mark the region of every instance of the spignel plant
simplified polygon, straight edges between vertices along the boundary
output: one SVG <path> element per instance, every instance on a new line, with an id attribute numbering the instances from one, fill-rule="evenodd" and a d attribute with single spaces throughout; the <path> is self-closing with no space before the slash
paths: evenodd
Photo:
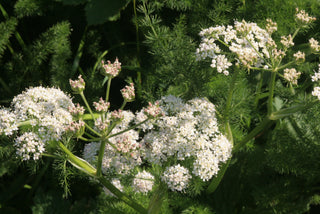
<path id="1" fill-rule="evenodd" d="M 132 112 L 126 109 L 127 104 L 134 101 L 136 97 L 134 84 L 131 83 L 120 90 L 123 100 L 119 108 L 113 108 L 110 97 L 112 80 L 118 76 L 122 68 L 117 57 L 114 62 L 101 60 L 102 83 L 106 83 L 105 95 L 91 104 L 86 97 L 87 82 L 80 74 L 76 80 L 69 80 L 71 91 L 82 99 L 83 104 L 73 102 L 72 97 L 58 88 L 30 87 L 13 99 L 9 108 L 0 108 L 0 133 L 12 141 L 16 156 L 22 163 L 38 161 L 42 158 L 52 158 L 65 161 L 77 169 L 91 181 L 103 186 L 103 192 L 108 199 L 116 198 L 138 213 L 173 213 L 176 205 L 170 205 L 171 196 L 179 198 L 211 197 L 215 192 L 236 155 L 245 148 L 248 142 L 252 142 L 279 121 L 302 115 L 306 111 L 320 102 L 320 68 L 312 75 L 306 75 L 298 69 L 308 60 L 308 54 L 295 48 L 295 39 L 298 33 L 312 24 L 316 19 L 304 11 L 296 9 L 296 28 L 294 32 L 274 38 L 278 25 L 270 19 L 266 20 L 265 29 L 252 22 L 235 21 L 233 26 L 225 26 L 221 25 L 204 29 L 200 32 L 201 42 L 195 52 L 196 63 L 210 64 L 211 69 L 222 75 L 228 76 L 229 85 L 224 106 L 217 106 L 204 97 L 197 97 L 187 100 L 171 95 L 164 96 L 136 112 Z M 232 124 L 234 97 L 239 76 L 249 76 L 254 72 L 261 75 L 256 84 L 252 102 L 260 114 L 256 124 L 240 139 L 236 138 Z M 284 102 L 279 98 L 276 82 L 284 84 L 297 99 Z M 319 54 L 320 47 L 318 41 L 311 37 L 309 41 L 312 54 Z M 80 145 L 83 150 L 80 154 L 72 149 L 75 143 Z M 302 124 L 292 123 L 291 131 Z M 301 76 L 306 79 L 301 87 Z M 139 197 L 148 199 L 139 201 Z"/>

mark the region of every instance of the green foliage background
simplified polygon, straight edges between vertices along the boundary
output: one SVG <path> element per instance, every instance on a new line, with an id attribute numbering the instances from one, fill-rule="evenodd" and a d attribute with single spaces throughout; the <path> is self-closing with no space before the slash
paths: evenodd
<path id="1" fill-rule="evenodd" d="M 158 0 L 122 1 L 110 0 L 106 1 L 72 0 L 1 0 L 0 5 L 0 105 L 8 106 L 12 98 L 29 86 L 55 86 L 69 92 L 68 79 L 82 74 L 87 84 L 86 94 L 90 102 L 103 95 L 102 81 L 97 68 L 101 58 L 114 60 L 117 55 L 124 66 L 119 80 L 113 82 L 111 98 L 112 108 L 119 107 L 121 100 L 119 90 L 124 86 L 127 79 L 132 78 L 137 86 L 137 100 L 128 107 L 133 111 L 139 109 L 149 101 L 154 101 L 163 95 L 172 94 L 188 99 L 197 96 L 207 96 L 217 107 L 218 112 L 222 113 L 231 77 L 218 75 L 205 63 L 198 63 L 195 59 L 195 51 L 200 39 L 198 33 L 202 29 L 210 26 L 232 24 L 235 19 L 257 22 L 262 27 L 265 23 L 265 19 L 270 18 L 278 23 L 278 31 L 276 36 L 290 34 L 294 29 L 294 16 L 296 7 L 304 9 L 320 20 L 320 3 L 316 0 L 246 0 Z M 212 194 L 189 195 L 187 199 L 183 195 L 168 193 L 168 200 L 164 201 L 161 209 L 162 213 L 316 213 L 316 205 L 320 203 L 320 130 L 319 126 L 320 104 L 300 114 L 284 119 L 274 125 L 267 131 L 248 144 L 246 148 L 235 155 L 217 191 Z M 0 213 L 135 213 L 118 200 L 105 196 L 100 186 L 88 180 L 81 173 L 75 176 L 71 166 L 45 158 L 35 166 L 29 163 L 19 163 L 12 148 L 10 139 L 0 138 Z M 259 108 L 265 100 L 255 103 L 252 97 L 259 74 L 254 72 L 237 77 L 232 108 L 231 123 L 235 141 L 239 141 L 262 120 L 259 115 L 266 109 Z M 320 24 L 317 20 L 312 27 L 296 37 L 295 43 L 303 48 L 310 38 L 320 39 L 319 30 Z M 277 85 L 278 97 L 278 105 L 287 105 L 293 100 L 305 101 L 306 97 L 292 97 L 286 90 L 285 84 L 279 81 Z M 302 80 L 307 78 L 317 66 L 320 59 L 307 55 L 308 64 L 299 70 L 303 71 Z M 134 195 L 135 199 L 143 204 L 147 202 L 149 195 Z M 84 142 L 78 142 L 73 149 L 75 153 L 81 154 Z M 71 195 L 67 199 L 63 186 L 69 185 Z M 311 90 L 311 85 L 306 81 L 304 87 L 296 91 Z"/>

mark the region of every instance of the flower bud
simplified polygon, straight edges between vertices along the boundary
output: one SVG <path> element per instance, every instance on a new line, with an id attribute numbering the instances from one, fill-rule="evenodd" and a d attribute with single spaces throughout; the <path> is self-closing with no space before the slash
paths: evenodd
<path id="1" fill-rule="evenodd" d="M 121 64 L 118 60 L 118 59 L 117 57 L 113 64 L 108 60 L 106 65 L 103 60 L 101 61 L 103 69 L 104 69 L 102 73 L 105 76 L 111 77 L 112 78 L 117 76 L 121 70 Z"/>
<path id="2" fill-rule="evenodd" d="M 133 83 L 130 83 L 130 86 L 126 86 L 125 88 L 121 89 L 121 92 L 123 97 L 126 102 L 132 102 L 135 98 L 135 92 Z"/>
<path id="3" fill-rule="evenodd" d="M 78 94 L 82 92 L 85 88 L 85 83 L 82 77 L 82 75 L 79 75 L 78 80 L 74 80 L 74 81 L 70 79 L 69 82 L 73 91 Z"/>

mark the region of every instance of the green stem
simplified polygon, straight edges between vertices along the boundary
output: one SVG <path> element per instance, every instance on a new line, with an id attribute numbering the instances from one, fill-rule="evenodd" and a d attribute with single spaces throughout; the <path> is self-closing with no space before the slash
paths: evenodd
<path id="1" fill-rule="evenodd" d="M 268 111 L 268 116 L 270 116 L 272 114 L 273 110 L 273 100 L 275 85 L 275 81 L 277 73 L 278 72 L 274 71 L 271 74 L 271 76 L 269 84 L 269 93 L 267 109 Z"/>
<path id="2" fill-rule="evenodd" d="M 127 102 L 128 101 L 124 100 L 120 108 L 122 111 L 125 106 Z"/>
<path id="3" fill-rule="evenodd" d="M 92 132 L 98 136 L 101 137 L 103 136 L 101 134 L 97 132 L 93 129 L 86 123 L 85 124 L 86 128 L 87 128 Z"/>
<path id="4" fill-rule="evenodd" d="M 290 65 L 295 63 L 295 61 L 292 61 L 286 64 L 276 68 L 276 71 L 281 70 L 289 66 Z"/>
<path id="5" fill-rule="evenodd" d="M 26 50 L 26 46 L 22 38 L 18 32 L 16 30 L 15 32 L 15 36 L 18 42 L 22 49 Z M 0 9 L 2 13 L 2 14 L 7 21 L 10 18 L 8 14 L 1 4 L 0 5 Z"/>
<path id="6" fill-rule="evenodd" d="M 132 199 L 130 198 L 119 190 L 109 181 L 104 177 L 103 176 L 99 176 L 98 179 L 103 186 L 105 187 L 116 196 L 121 200 L 127 204 L 138 212 L 142 214 L 147 214 L 148 212 L 146 209 Z"/>
<path id="7" fill-rule="evenodd" d="M 230 45 L 229 45 L 220 39 L 218 38 L 215 39 L 227 47 L 230 47 Z"/>
<path id="8" fill-rule="evenodd" d="M 221 166 L 219 171 L 216 177 L 214 178 L 213 178 L 206 191 L 207 194 L 211 194 L 212 193 L 216 190 L 222 179 L 231 161 L 231 157 L 225 164 L 224 162 L 222 166 Z"/>
<path id="9" fill-rule="evenodd" d="M 262 87 L 263 83 L 263 76 L 264 72 L 262 71 L 263 72 L 259 73 L 260 77 L 259 84 L 258 82 L 256 93 L 254 104 L 255 109 L 257 109 L 258 104 L 260 97 Z"/>
<path id="10" fill-rule="evenodd" d="M 230 113 L 230 109 L 233 95 L 233 91 L 234 91 L 235 84 L 239 70 L 237 68 L 233 74 L 229 90 L 227 98 L 226 105 L 224 113 L 224 118 L 225 124 L 229 122 Z"/>
<path id="11" fill-rule="evenodd" d="M 225 117 L 224 116 L 225 132 L 226 136 L 232 145 L 233 145 L 233 138 L 231 129 L 229 121 L 231 103 L 232 101 L 233 93 L 235 85 L 235 82 L 237 78 L 237 75 L 239 71 L 237 68 L 234 74 L 233 74 L 231 83 L 228 94 L 226 105 L 224 113 Z M 216 178 L 212 179 L 210 184 L 207 189 L 207 193 L 209 194 L 214 192 L 220 183 L 229 165 L 231 158 L 222 166 Z"/>
<path id="12" fill-rule="evenodd" d="M 105 102 L 108 102 L 109 98 L 111 83 L 112 77 L 109 77 L 108 81 L 106 94 L 106 98 Z"/>
<path id="13" fill-rule="evenodd" d="M 96 175 L 96 169 L 87 162 L 84 160 L 76 156 L 69 150 L 59 141 L 58 140 L 57 144 L 60 149 L 65 152 L 65 153 L 68 157 L 68 161 L 77 168 L 93 177 Z"/>
<path id="14" fill-rule="evenodd" d="M 265 71 L 272 71 L 272 69 L 268 69 L 255 67 L 250 67 L 250 70 L 254 70 Z"/>
<path id="15" fill-rule="evenodd" d="M 136 33 L 136 45 L 138 60 L 138 64 L 140 68 L 140 48 L 139 33 L 138 19 L 137 16 L 136 1 L 137 0 L 133 0 L 133 6 L 134 14 L 134 18 Z"/>
<path id="16" fill-rule="evenodd" d="M 87 101 L 83 92 L 82 90 L 80 93 L 80 95 L 82 98 L 86 106 L 92 117 L 92 120 L 96 119 L 95 118 L 95 117 Z"/>
<path id="17" fill-rule="evenodd" d="M 89 139 L 81 136 L 79 137 L 78 138 L 78 139 L 88 142 L 99 141 L 102 139 L 100 138 L 93 138 Z"/>
<path id="18" fill-rule="evenodd" d="M 75 71 L 78 69 L 81 57 L 82 57 L 84 45 L 85 44 L 85 40 L 87 28 L 87 26 L 86 26 L 83 33 L 82 37 L 80 41 L 80 43 L 77 50 L 76 55 L 74 59 L 72 68 L 71 70 L 72 72 L 71 77 Z"/>
<path id="19" fill-rule="evenodd" d="M 126 132 L 139 126 L 148 121 L 150 119 L 147 119 L 143 121 L 133 126 L 132 126 L 127 129 L 123 130 L 119 132 L 108 136 L 108 138 L 110 138 L 121 134 Z"/>
<path id="20" fill-rule="evenodd" d="M 300 29 L 300 27 L 298 27 L 295 31 L 293 35 L 292 36 L 292 40 L 293 40 L 299 31 Z"/>
<path id="21" fill-rule="evenodd" d="M 102 168 L 102 162 L 104 154 L 105 147 L 106 145 L 107 139 L 103 140 L 100 141 L 100 146 L 99 151 L 97 163 L 97 170 L 96 174 L 99 178 L 99 175 L 101 178 L 102 174 L 101 170 Z"/>
<path id="22" fill-rule="evenodd" d="M 249 141 L 261 133 L 261 132 L 271 126 L 274 121 L 269 119 L 269 117 L 265 117 L 265 119 L 256 127 L 247 135 L 246 134 L 245 138 L 238 143 L 237 143 L 233 149 L 232 153 L 234 153 L 238 152 L 241 147 L 242 147 Z"/>
<path id="23" fill-rule="evenodd" d="M 92 119 L 92 115 L 90 114 L 83 114 L 81 117 L 82 120 L 91 120 Z M 94 119 L 96 119 L 102 115 L 99 113 L 94 113 L 93 116 L 94 114 Z"/>

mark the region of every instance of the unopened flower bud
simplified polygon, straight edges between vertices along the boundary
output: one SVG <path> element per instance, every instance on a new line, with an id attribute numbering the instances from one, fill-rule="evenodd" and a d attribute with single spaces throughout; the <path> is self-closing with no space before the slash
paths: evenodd
<path id="1" fill-rule="evenodd" d="M 310 15 L 303 10 L 299 10 L 297 7 L 296 9 L 296 13 L 297 11 L 296 17 L 296 21 L 298 24 L 304 26 L 302 25 L 307 25 L 316 20 L 316 18 L 314 17 L 308 16 Z"/>
<path id="2" fill-rule="evenodd" d="M 117 110 L 119 111 L 116 110 L 112 112 L 111 113 L 111 117 L 112 119 L 117 121 L 120 120 L 121 121 L 124 117 L 124 116 L 121 109 Z"/>
<path id="3" fill-rule="evenodd" d="M 109 102 L 105 102 L 101 97 L 99 101 L 100 102 L 94 102 L 93 104 L 95 107 L 96 111 L 101 112 L 107 112 L 110 105 L 110 103 Z"/>
<path id="4" fill-rule="evenodd" d="M 118 60 L 118 59 L 117 57 L 113 64 L 108 60 L 106 65 L 102 59 L 102 66 L 104 70 L 103 70 L 102 74 L 105 76 L 111 77 L 112 78 L 117 76 L 121 70 L 121 64 Z"/>
<path id="5" fill-rule="evenodd" d="M 121 89 L 121 92 L 123 97 L 126 102 L 132 102 L 135 98 L 135 92 L 133 83 L 130 83 L 130 86 L 126 86 L 125 88 Z"/>
<path id="6" fill-rule="evenodd" d="M 72 115 L 78 117 L 76 116 L 80 116 L 83 115 L 85 110 L 84 107 L 80 106 L 80 104 L 78 103 L 74 106 L 70 106 L 69 105 L 68 110 Z"/>
<path id="7" fill-rule="evenodd" d="M 76 93 L 81 93 L 85 88 L 85 83 L 81 75 L 79 75 L 78 80 L 74 80 L 74 81 L 70 79 L 69 82 L 73 91 Z"/>
<path id="8" fill-rule="evenodd" d="M 305 60 L 305 53 L 304 53 L 300 51 L 299 51 L 293 55 L 295 57 L 296 63 L 303 63 Z"/>
<path id="9" fill-rule="evenodd" d="M 144 112 L 149 118 L 153 119 L 157 117 L 162 116 L 163 114 L 162 110 L 159 105 L 159 104 L 158 100 L 153 106 L 153 104 L 149 102 L 149 104 L 147 108 L 144 108 Z"/>
<path id="10" fill-rule="evenodd" d="M 74 134 L 75 134 L 76 137 L 78 137 L 82 136 L 85 130 L 85 125 L 84 121 L 80 120 L 78 122 L 72 121 L 65 129 L 65 131 L 70 132 Z"/>

